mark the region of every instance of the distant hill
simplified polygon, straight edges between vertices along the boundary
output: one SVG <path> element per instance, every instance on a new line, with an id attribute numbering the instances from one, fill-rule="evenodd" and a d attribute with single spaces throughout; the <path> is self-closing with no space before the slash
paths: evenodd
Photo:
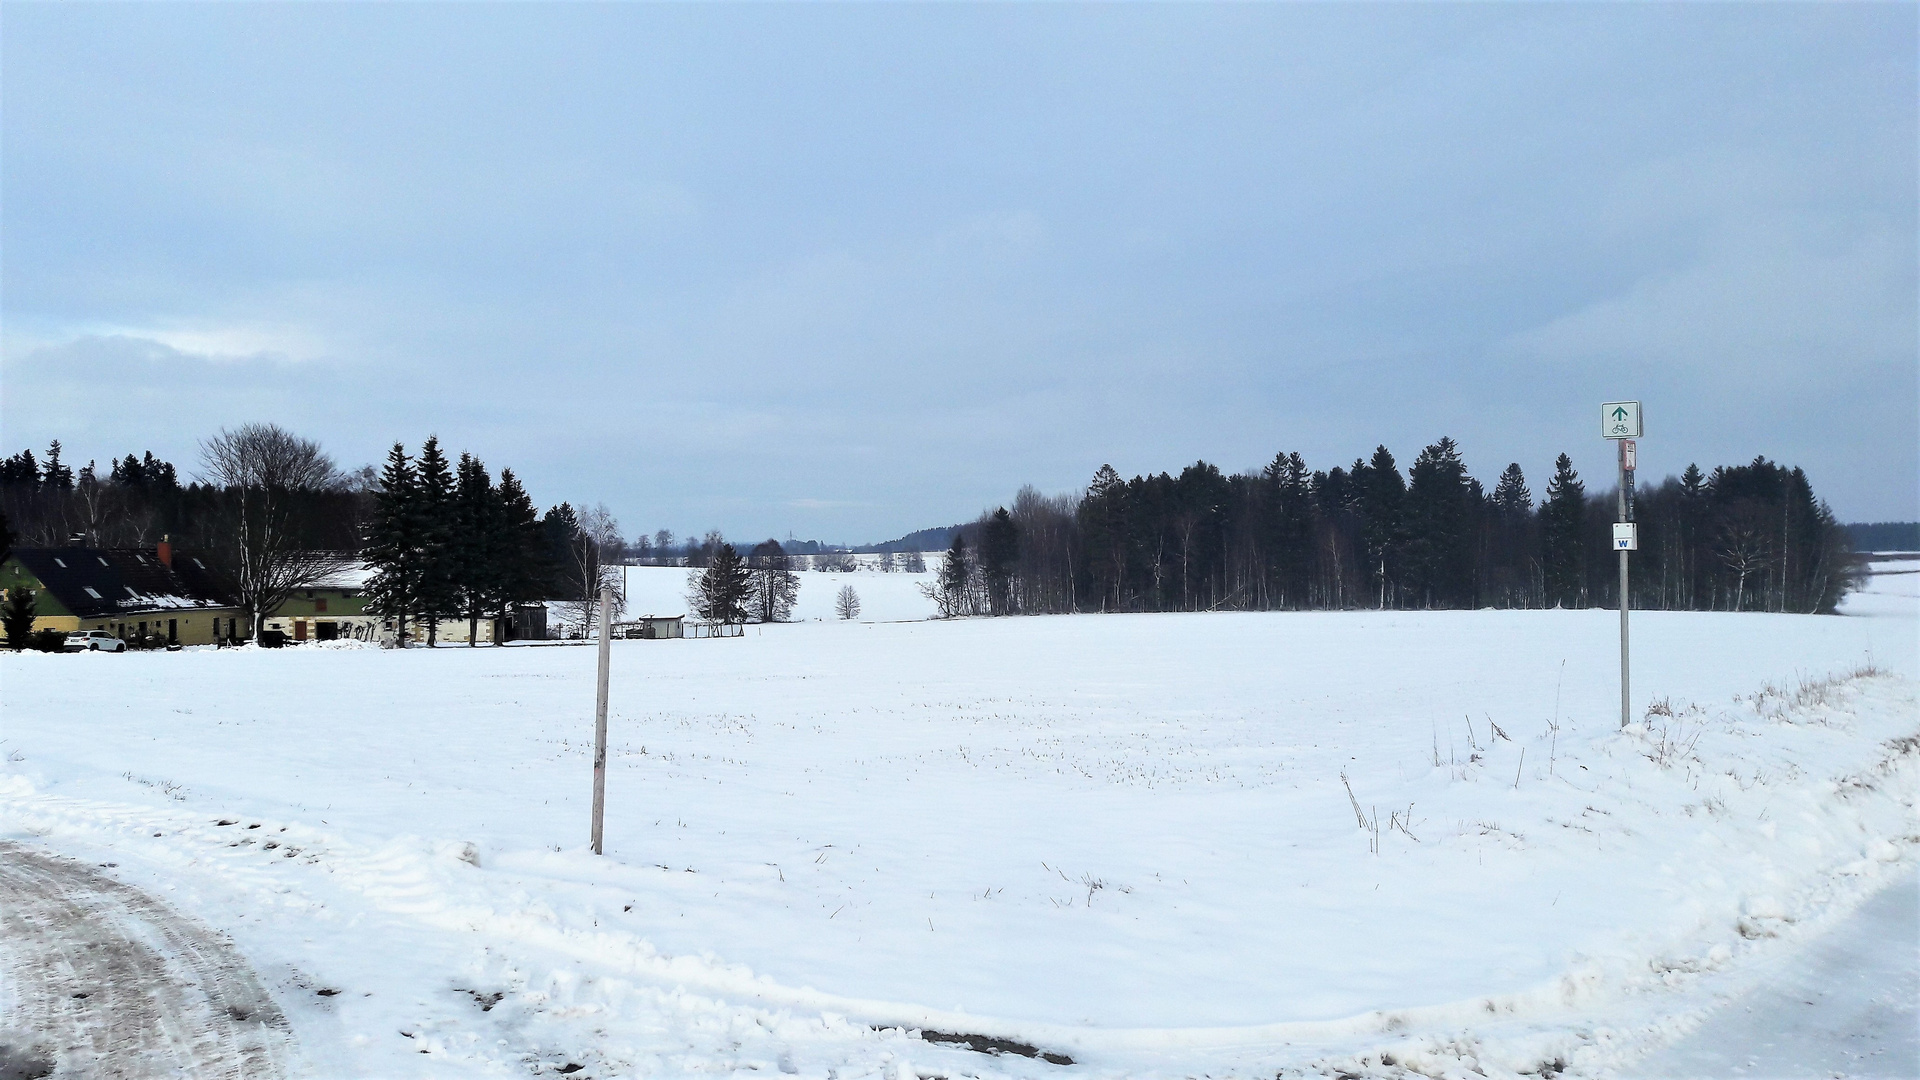
<path id="1" fill-rule="evenodd" d="M 956 525 L 918 530 L 895 540 L 859 545 L 850 545 L 839 543 L 826 543 L 816 540 L 786 540 L 781 543 L 786 554 L 814 555 L 835 552 L 868 553 L 917 551 L 926 552 L 944 551 L 950 546 L 954 533 L 965 530 L 968 526 Z M 744 553 L 748 547 L 735 544 Z"/>
<path id="2" fill-rule="evenodd" d="M 1920 522 L 1879 522 L 1875 523 L 1852 523 L 1843 526 L 1855 551 L 1920 551 Z"/>
<path id="3" fill-rule="evenodd" d="M 956 525 L 924 529 L 912 532 L 896 540 L 854 547 L 849 550 L 862 553 L 875 552 L 897 552 L 912 551 L 931 552 L 944 551 L 950 546 L 954 533 L 963 529 L 963 525 Z"/>

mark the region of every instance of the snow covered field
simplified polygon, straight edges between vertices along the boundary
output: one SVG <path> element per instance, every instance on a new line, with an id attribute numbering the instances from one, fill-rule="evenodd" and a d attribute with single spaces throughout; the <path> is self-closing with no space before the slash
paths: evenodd
<path id="1" fill-rule="evenodd" d="M 935 613 L 935 604 L 920 591 L 920 585 L 933 582 L 942 557 L 931 553 L 925 558 L 930 572 L 914 573 L 873 571 L 870 557 L 859 572 L 797 572 L 800 587 L 792 615 L 795 621 L 836 621 L 833 598 L 842 586 L 852 585 L 860 599 L 861 611 L 855 621 L 884 622 L 930 619 Z M 627 617 L 645 614 L 668 615 L 688 613 L 688 569 L 665 567 L 626 567 Z"/>
<path id="2" fill-rule="evenodd" d="M 910 574 L 804 574 L 801 615 L 820 618 L 842 578 L 856 585 L 873 621 L 784 625 L 725 641 L 615 642 L 606 857 L 586 854 L 594 649 L 572 646 L 392 651 L 346 648 L 0 658 L 0 837 L 90 861 L 232 937 L 291 1023 L 295 1076 L 506 1076 L 569 1068 L 585 1077 L 761 1071 L 839 1077 L 1261 1074 L 1605 1075 L 1680 1036 L 1915 863 L 1920 782 L 1920 575 L 1877 576 L 1842 617 L 1637 613 L 1635 695 L 1662 707 L 1628 732 L 1617 731 L 1616 618 L 1610 611 L 1097 616 L 922 623 Z M 1076 1063 L 982 1054 L 912 1038 L 913 1028 L 1018 1040 Z M 642 587 L 683 591 L 685 571 L 655 571 L 662 580 Z"/>

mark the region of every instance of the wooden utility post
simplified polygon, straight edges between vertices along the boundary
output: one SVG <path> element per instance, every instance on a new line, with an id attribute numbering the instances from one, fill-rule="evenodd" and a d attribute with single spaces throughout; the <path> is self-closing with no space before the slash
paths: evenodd
<path id="1" fill-rule="evenodd" d="M 1629 553 L 1637 548 L 1637 531 L 1634 522 L 1634 479 L 1637 462 L 1637 441 L 1642 435 L 1641 404 L 1635 401 L 1603 403 L 1603 437 L 1618 442 L 1619 479 L 1617 519 L 1613 526 L 1613 545 L 1619 557 L 1620 671 L 1620 723 L 1623 728 L 1631 722 L 1629 627 L 1630 596 Z"/>
<path id="2" fill-rule="evenodd" d="M 610 647 L 610 589 L 602 588 L 600 595 L 597 684 L 591 838 L 591 849 L 595 855 L 603 854 L 603 828 L 607 742 Z"/>

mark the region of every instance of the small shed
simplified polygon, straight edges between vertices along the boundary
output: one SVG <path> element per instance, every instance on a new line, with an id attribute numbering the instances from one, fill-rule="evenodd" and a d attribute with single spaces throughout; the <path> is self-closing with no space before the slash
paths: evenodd
<path id="1" fill-rule="evenodd" d="M 626 623 L 618 624 L 617 628 L 624 637 L 649 640 L 679 638 L 685 637 L 683 615 L 666 616 L 642 615 Z"/>
<path id="2" fill-rule="evenodd" d="M 548 632 L 546 605 L 539 602 L 514 604 L 510 619 L 509 640 L 546 640 Z"/>

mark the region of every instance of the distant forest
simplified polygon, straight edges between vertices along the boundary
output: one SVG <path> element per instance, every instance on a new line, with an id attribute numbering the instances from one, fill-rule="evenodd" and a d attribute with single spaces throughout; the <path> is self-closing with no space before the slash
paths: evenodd
<path id="1" fill-rule="evenodd" d="M 1538 501 L 1518 463 L 1508 465 L 1489 489 L 1468 474 L 1455 442 L 1446 438 L 1422 449 L 1404 473 L 1385 446 L 1345 467 L 1311 471 L 1298 453 L 1282 453 L 1258 473 L 1228 474 L 1202 460 L 1179 472 L 1124 479 L 1108 465 L 1098 470 L 1084 495 L 1047 497 L 1028 486 L 1008 505 L 982 515 L 956 537 L 940 587 L 943 614 L 1008 614 L 1025 612 L 1610 607 L 1617 605 L 1617 558 L 1610 548 L 1616 490 L 1590 492 L 1566 455 L 1560 455 Z M 1703 473 L 1695 464 L 1657 484 L 1636 485 L 1639 549 L 1632 555 L 1632 605 L 1644 609 L 1832 612 L 1856 574 L 1848 534 L 1813 491 L 1804 471 L 1760 459 Z"/>
<path id="2" fill-rule="evenodd" d="M 1345 467 L 1311 471 L 1298 453 L 1280 454 L 1258 473 L 1228 474 L 1201 460 L 1178 473 L 1125 478 L 1103 465 L 1084 494 L 1045 496 L 1028 486 L 1012 502 L 960 527 L 924 530 L 868 551 L 953 540 L 935 597 L 943 614 L 1380 608 L 1609 607 L 1616 605 L 1616 561 L 1609 547 L 1616 492 L 1591 492 L 1562 454 L 1538 499 L 1518 463 L 1508 465 L 1489 489 L 1468 474 L 1452 439 L 1426 446 L 1404 472 L 1385 446 Z M 1639 549 L 1632 557 L 1633 606 L 1660 609 L 1831 612 L 1854 580 L 1854 550 L 1920 549 L 1920 525 L 1904 523 L 1840 526 L 1801 470 L 1758 459 L 1704 473 L 1696 465 L 1636 492 Z M 51 547 L 77 536 L 96 546 L 149 546 L 163 534 L 237 568 L 245 493 L 226 484 L 182 483 L 176 467 L 147 453 L 74 470 L 55 443 L 42 460 L 27 450 L 0 460 L 0 510 L 18 544 Z M 627 542 L 603 506 L 578 510 L 565 503 L 548 510 L 515 547 L 526 596 L 590 598 L 609 564 L 632 562 L 704 567 L 724 542 L 718 531 L 680 541 L 665 530 Z M 337 473 L 328 462 L 323 481 L 287 494 L 284 528 L 297 546 L 347 553 L 362 552 L 375 529 L 384 478 L 369 467 Z M 813 562 L 844 558 L 809 542 L 786 547 L 785 558 L 814 549 Z"/>
<path id="3" fill-rule="evenodd" d="M 1853 549 L 1860 552 L 1885 551 L 1920 551 L 1920 522 L 1879 522 L 1849 524 L 1845 527 Z"/>

